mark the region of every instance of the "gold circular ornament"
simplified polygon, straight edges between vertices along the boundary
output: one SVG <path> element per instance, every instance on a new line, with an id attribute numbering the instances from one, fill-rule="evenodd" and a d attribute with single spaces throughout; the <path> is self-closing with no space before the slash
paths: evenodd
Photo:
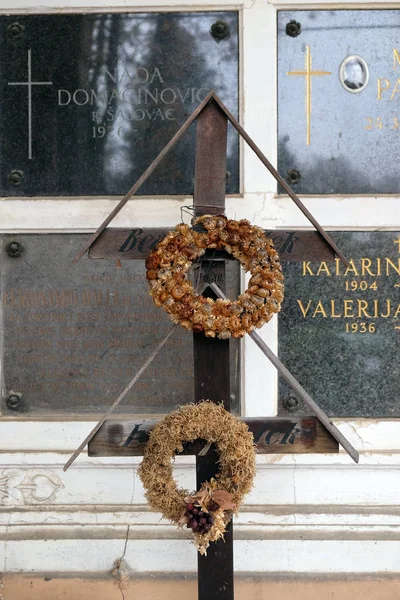
<path id="1" fill-rule="evenodd" d="M 206 400 L 196 404 L 186 405 L 171 413 L 155 426 L 150 433 L 139 472 L 151 508 L 162 513 L 165 518 L 180 526 L 190 528 L 194 535 L 194 543 L 201 554 L 205 554 L 210 542 L 216 541 L 222 537 L 234 512 L 237 512 L 244 497 L 251 489 L 255 472 L 255 452 L 252 434 L 245 423 L 227 411 L 221 406 Z M 215 443 L 219 456 L 219 471 L 215 478 L 203 483 L 200 490 L 192 494 L 186 490 L 179 488 L 173 478 L 172 461 L 176 453 L 182 451 L 184 442 L 191 442 L 200 438 L 210 443 Z"/>
<path id="2" fill-rule="evenodd" d="M 261 228 L 252 225 L 246 220 L 234 221 L 222 216 L 205 215 L 194 220 L 195 226 L 201 226 L 205 231 L 197 231 L 184 224 L 179 224 L 160 241 L 146 260 L 147 276 L 150 286 L 150 292 L 156 305 L 164 308 L 175 323 L 180 323 L 184 328 L 198 332 L 204 332 L 206 336 L 224 339 L 231 337 L 240 338 L 246 333 L 262 326 L 272 318 L 273 314 L 279 312 L 283 296 L 283 276 L 279 258 L 271 239 L 267 238 Z M 249 271 L 251 275 L 246 291 L 235 300 L 206 298 L 195 293 L 194 287 L 187 277 L 191 264 L 205 254 L 206 249 L 225 250 L 239 260 L 245 271 Z"/>

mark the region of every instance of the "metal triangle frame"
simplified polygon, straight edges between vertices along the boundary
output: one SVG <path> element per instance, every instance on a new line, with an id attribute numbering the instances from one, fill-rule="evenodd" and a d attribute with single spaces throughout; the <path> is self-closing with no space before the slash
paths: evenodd
<path id="1" fill-rule="evenodd" d="M 255 143 L 219 98 L 213 89 L 204 99 L 175 134 L 155 159 L 103 222 L 77 254 L 72 263 L 76 264 L 85 253 L 89 250 L 92 245 L 134 194 L 137 192 L 169 152 L 184 135 L 189 128 L 211 101 L 215 102 L 230 122 L 254 152 L 280 185 L 340 259 L 347 267 L 350 264 L 334 241 L 313 216 Z"/>
<path id="2" fill-rule="evenodd" d="M 214 102 L 218 108 L 231 123 L 286 192 L 330 247 L 345 264 L 349 266 L 349 263 L 333 240 L 316 220 L 246 132 L 213 91 L 211 91 L 190 116 L 142 175 L 112 211 L 77 254 L 74 260 L 74 265 L 86 253 L 128 201 L 140 188 L 172 148 L 183 136 L 192 124 L 210 103 Z M 256 333 L 249 334 L 261 350 L 289 383 L 324 426 L 344 449 L 355 462 L 359 462 L 359 454 L 328 417 L 291 374 L 278 358 Z M 82 443 L 66 464 L 63 470 L 66 470 L 75 459 L 98 430 L 100 426 L 111 413 L 123 397 L 124 392 L 107 412 L 102 419 Z M 221 295 L 221 290 L 215 285 L 214 293 Z"/>

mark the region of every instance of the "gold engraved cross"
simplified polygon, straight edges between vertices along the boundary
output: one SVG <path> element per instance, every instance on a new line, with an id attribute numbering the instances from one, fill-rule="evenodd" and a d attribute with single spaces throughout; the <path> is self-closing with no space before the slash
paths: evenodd
<path id="1" fill-rule="evenodd" d="M 312 87 L 311 82 L 311 76 L 317 76 L 330 75 L 332 72 L 324 71 L 312 71 L 312 59 L 310 51 L 310 47 L 309 45 L 306 46 L 305 65 L 305 69 L 302 71 L 295 71 L 287 72 L 287 75 L 306 76 L 306 93 L 305 97 L 306 117 L 306 125 L 307 129 L 306 140 L 306 144 L 310 146 L 311 136 L 311 113 L 312 109 L 311 102 L 311 91 Z"/>

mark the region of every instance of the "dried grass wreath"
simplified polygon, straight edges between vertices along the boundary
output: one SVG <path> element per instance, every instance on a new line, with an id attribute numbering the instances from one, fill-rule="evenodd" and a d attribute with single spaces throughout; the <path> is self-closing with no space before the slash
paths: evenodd
<path id="1" fill-rule="evenodd" d="M 204 331 L 206 336 L 226 339 L 232 337 L 239 338 L 256 327 L 261 327 L 270 320 L 274 313 L 279 312 L 283 296 L 283 276 L 279 258 L 271 239 L 267 238 L 261 228 L 252 225 L 246 220 L 234 221 L 222 216 L 205 215 L 194 220 L 195 225 L 201 225 L 205 231 L 199 232 L 184 224 L 180 224 L 162 240 L 157 245 L 146 260 L 147 276 L 151 288 L 150 292 L 157 306 L 162 306 L 175 323 L 180 323 L 184 328 L 198 332 Z M 224 249 L 240 261 L 246 272 L 250 270 L 251 276 L 247 290 L 235 300 L 212 299 L 197 295 L 192 284 L 186 277 L 192 263 L 204 254 L 207 248 Z"/>
<path id="2" fill-rule="evenodd" d="M 150 435 L 139 470 L 139 474 L 146 491 L 146 496 L 152 508 L 162 513 L 164 517 L 177 524 L 193 530 L 196 548 L 204 555 L 210 543 L 222 538 L 233 512 L 237 512 L 245 495 L 250 491 L 255 473 L 255 451 L 253 443 L 253 436 L 246 424 L 225 410 L 222 405 L 217 405 L 207 400 L 199 403 L 186 405 L 171 413 L 155 426 Z M 202 484 L 201 489 L 193 494 L 178 488 L 173 478 L 172 463 L 175 453 L 183 450 L 183 443 L 193 441 L 199 438 L 215 444 L 219 453 L 220 470 L 215 478 Z"/>

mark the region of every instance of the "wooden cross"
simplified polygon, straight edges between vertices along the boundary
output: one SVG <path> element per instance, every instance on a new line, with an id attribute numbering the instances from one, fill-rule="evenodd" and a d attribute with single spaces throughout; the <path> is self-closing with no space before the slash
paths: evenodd
<path id="1" fill-rule="evenodd" d="M 119 258 L 132 259 L 145 258 L 148 250 L 166 234 L 164 229 L 105 230 L 107 226 L 127 201 L 138 189 L 192 122 L 197 119 L 194 207 L 195 215 L 208 214 L 224 214 L 225 209 L 227 123 L 229 119 L 316 228 L 320 235 L 312 232 L 274 232 L 276 237 L 281 237 L 284 250 L 280 255 L 281 260 L 311 260 L 315 259 L 334 260 L 335 253 L 347 262 L 328 234 L 320 226 L 250 138 L 212 91 L 113 211 L 77 256 L 75 262 L 90 248 L 89 258 Z M 245 419 L 254 436 L 259 453 L 338 452 L 338 440 L 357 461 L 358 454 L 310 398 L 312 408 L 319 418 L 287 419 L 278 418 L 256 419 Z M 206 399 L 222 404 L 230 411 L 229 341 L 205 337 L 203 333 L 194 333 L 193 337 L 194 347 L 194 385 L 196 402 Z M 65 466 L 65 470 L 89 440 L 89 456 L 125 456 L 142 455 L 153 421 L 141 422 L 121 420 L 105 420 L 104 417 Z M 199 600 L 233 600 L 233 528 L 230 522 L 224 539 L 211 544 L 206 556 L 198 555 L 198 582 Z M 185 446 L 184 454 L 196 454 L 197 489 L 216 474 L 218 457 L 212 448 L 204 448 L 200 441 Z M 253 339 L 285 376 L 284 368 L 271 351 L 266 351 L 260 338 L 254 332 Z M 224 266 L 217 271 L 224 274 L 220 286 L 207 291 L 215 296 L 224 292 L 225 281 Z M 216 257 L 206 253 L 201 261 L 201 268 L 210 269 Z M 293 387 L 297 385 L 306 394 L 291 375 Z"/>

